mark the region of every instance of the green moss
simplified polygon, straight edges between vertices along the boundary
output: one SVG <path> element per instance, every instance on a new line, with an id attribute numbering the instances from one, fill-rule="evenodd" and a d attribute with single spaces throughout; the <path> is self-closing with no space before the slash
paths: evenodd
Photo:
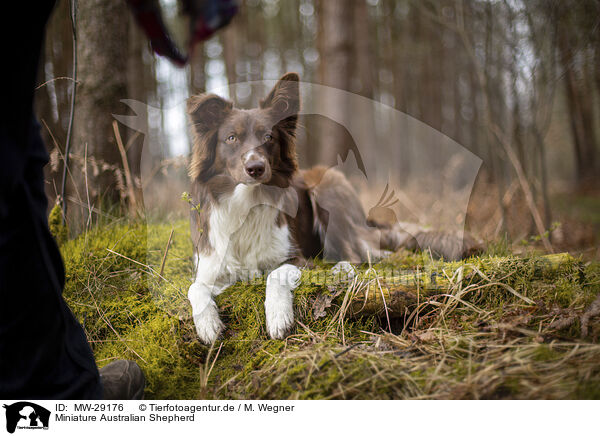
<path id="1" fill-rule="evenodd" d="M 66 273 L 66 283 L 63 295 L 80 321 L 86 326 L 90 340 L 103 340 L 114 329 L 118 332 L 126 332 L 135 318 L 147 319 L 150 315 L 146 307 L 148 296 L 146 277 L 142 268 L 133 262 L 144 263 L 146 254 L 144 226 L 135 224 L 99 227 L 73 240 L 65 242 L 61 247 Z"/>
<path id="2" fill-rule="evenodd" d="M 63 211 L 58 202 L 52 209 L 49 215 L 48 220 L 49 228 L 51 233 L 59 245 L 63 244 L 68 238 L 68 229 L 66 225 L 62 221 L 62 215 Z"/>
<path id="3" fill-rule="evenodd" d="M 468 274 L 463 282 L 462 304 L 447 296 L 431 297 L 430 304 L 422 309 L 418 323 L 408 315 L 392 323 L 393 335 L 389 333 L 386 319 L 368 315 L 357 319 L 338 317 L 348 284 L 314 280 L 314 275 L 326 275 L 332 265 L 317 261 L 315 271 L 303 273 L 301 285 L 295 291 L 295 316 L 298 321 L 287 340 L 271 340 L 266 333 L 264 309 L 264 280 L 235 284 L 216 298 L 227 330 L 212 348 L 198 343 L 186 295 L 193 275 L 192 252 L 187 221 L 168 223 L 116 223 L 99 226 L 61 246 L 68 276 L 64 296 L 85 328 L 100 366 L 119 358 L 133 359 L 141 365 L 148 379 L 147 398 L 183 398 L 295 398 L 304 399 L 327 398 L 528 398 L 528 392 L 538 392 L 538 398 L 596 398 L 600 381 L 600 350 L 590 343 L 578 353 L 572 353 L 574 340 L 579 334 L 578 322 L 557 338 L 572 337 L 571 345 L 538 344 L 538 340 L 558 341 L 548 326 L 558 311 L 582 311 L 600 292 L 600 267 L 596 262 L 582 267 L 580 260 L 571 258 L 554 269 L 541 268 L 542 258 L 534 256 L 526 261 L 513 256 L 485 255 L 466 261 L 487 275 Z M 432 267 L 450 273 L 464 264 L 435 262 L 418 253 L 401 251 L 373 267 L 380 273 L 389 267 L 407 271 Z M 316 317 L 312 310 L 318 296 L 341 291 L 325 310 L 325 316 Z M 506 286 L 535 302 L 531 305 L 509 291 Z M 549 383 L 559 372 L 565 383 Z M 436 333 L 428 339 L 420 339 L 429 328 Z M 457 293 L 458 289 L 446 289 L 445 294 Z M 491 379 L 485 374 L 505 374 Z"/>
<path id="4" fill-rule="evenodd" d="M 140 365 L 148 381 L 145 393 L 146 399 L 193 399 L 198 397 L 201 388 L 199 366 L 189 358 L 202 351 L 180 341 L 182 331 L 178 321 L 163 313 L 158 314 L 134 327 L 119 339 L 106 342 L 97 349 L 96 357 L 100 364 L 122 358 L 134 360 Z"/>

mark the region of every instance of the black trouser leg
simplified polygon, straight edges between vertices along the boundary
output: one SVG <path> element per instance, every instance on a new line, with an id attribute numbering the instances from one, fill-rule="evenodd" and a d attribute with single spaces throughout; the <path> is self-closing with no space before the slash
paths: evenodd
<path id="1" fill-rule="evenodd" d="M 6 213 L 0 219 L 0 398 L 61 399 L 99 399 L 102 395 L 98 372 L 92 353 L 83 330 L 62 298 L 62 291 L 64 284 L 64 270 L 58 247 L 49 232 L 46 216 L 46 199 L 43 187 L 43 166 L 48 159 L 37 129 L 30 137 L 32 142 L 30 156 L 26 164 L 24 180 L 6 201 Z"/>

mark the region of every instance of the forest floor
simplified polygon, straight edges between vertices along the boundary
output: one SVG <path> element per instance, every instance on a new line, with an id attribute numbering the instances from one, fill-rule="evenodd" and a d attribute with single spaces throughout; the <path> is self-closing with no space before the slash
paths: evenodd
<path id="1" fill-rule="evenodd" d="M 296 324 L 286 340 L 271 340 L 266 333 L 264 311 L 264 280 L 236 284 L 216 298 L 226 327 L 223 337 L 210 348 L 198 342 L 186 296 L 193 275 L 188 220 L 157 224 L 117 221 L 95 226 L 71 241 L 59 234 L 60 246 L 65 262 L 67 279 L 64 297 L 85 329 L 100 367 L 118 358 L 137 360 L 147 376 L 146 399 L 538 399 L 600 399 L 600 262 L 565 255 L 557 266 L 539 269 L 545 260 L 533 249 L 518 257 L 503 243 L 490 244 L 486 253 L 459 263 L 435 263 L 438 272 L 446 277 L 443 288 L 434 294 L 418 293 L 416 303 L 407 303 L 403 312 L 351 310 L 351 303 L 359 286 L 387 286 L 379 279 L 388 268 L 410 274 L 433 265 L 425 255 L 400 250 L 382 263 L 361 266 L 355 279 L 332 278 L 322 282 L 314 281 L 315 273 L 329 277 L 331 265 L 319 263 L 314 271 L 304 271 L 301 284 L 295 293 Z"/>

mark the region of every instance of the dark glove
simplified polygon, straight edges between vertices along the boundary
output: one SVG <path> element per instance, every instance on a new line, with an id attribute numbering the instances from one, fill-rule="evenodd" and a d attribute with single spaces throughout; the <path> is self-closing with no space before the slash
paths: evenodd
<path id="1" fill-rule="evenodd" d="M 181 0 L 183 13 L 190 16 L 190 24 L 188 46 L 188 52 L 191 53 L 194 45 L 198 42 L 206 39 L 213 35 L 217 30 L 227 25 L 238 11 L 237 0 Z M 180 66 L 185 65 L 189 57 L 178 48 L 170 35 L 164 23 L 158 0 L 127 0 L 139 25 L 143 29 L 150 41 L 153 49 L 157 54 L 167 57 Z"/>

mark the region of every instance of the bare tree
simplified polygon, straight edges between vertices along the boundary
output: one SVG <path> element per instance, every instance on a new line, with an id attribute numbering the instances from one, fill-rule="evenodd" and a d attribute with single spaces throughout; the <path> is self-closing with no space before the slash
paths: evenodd
<path id="1" fill-rule="evenodd" d="M 192 94 L 200 93 L 205 91 L 206 87 L 206 76 L 205 67 L 206 61 L 204 53 L 203 46 L 197 47 L 192 55 L 190 62 L 190 90 Z"/>
<path id="2" fill-rule="evenodd" d="M 564 81 L 571 124 L 576 164 L 576 179 L 579 187 L 583 188 L 597 179 L 596 171 L 597 149 L 596 151 L 597 138 L 593 122 L 593 109 L 590 90 L 584 76 L 588 64 L 584 62 L 583 53 L 580 47 L 576 29 L 577 13 L 586 12 L 578 7 L 571 8 L 563 5 L 558 25 L 558 44 L 561 64 L 564 72 Z"/>
<path id="3" fill-rule="evenodd" d="M 133 16 L 129 15 L 128 36 L 127 77 L 127 94 L 124 98 L 132 99 L 148 103 L 148 93 L 152 88 L 149 89 L 149 76 L 154 75 L 150 67 L 145 63 L 144 58 L 149 55 L 148 45 L 142 32 L 136 24 Z M 136 196 L 141 197 L 141 165 L 142 151 L 144 138 L 137 132 L 129 130 L 125 136 L 128 145 L 127 154 L 127 158 L 137 192 Z M 144 131 L 148 131 L 147 127 Z"/>
<path id="4" fill-rule="evenodd" d="M 236 65 L 236 59 L 238 55 L 238 47 L 239 43 L 237 35 L 237 29 L 235 25 L 232 25 L 223 31 L 220 37 L 223 48 L 223 55 L 225 66 L 225 70 L 227 78 L 228 84 L 231 85 L 237 82 Z"/>
<path id="5" fill-rule="evenodd" d="M 352 59 L 353 37 L 352 33 L 353 23 L 353 12 L 352 3 L 342 0 L 320 0 L 319 5 L 319 36 L 321 45 L 320 50 L 320 80 L 321 84 L 347 91 L 350 90 L 351 84 Z M 320 128 L 320 162 L 324 164 L 335 165 L 338 153 L 346 147 L 347 137 L 346 132 L 340 126 L 329 123 L 323 123 Z M 323 97 L 322 105 L 327 108 L 327 113 L 334 115 L 341 125 L 348 125 L 350 118 L 346 97 L 340 93 L 328 93 Z"/>
<path id="6" fill-rule="evenodd" d="M 79 69 L 78 73 L 79 81 L 75 115 L 73 150 L 74 154 L 83 157 L 87 149 L 87 155 L 94 160 L 87 163 L 92 167 L 87 173 L 87 187 L 92 201 L 101 197 L 111 204 L 119 201 L 119 192 L 115 187 L 116 182 L 114 169 L 123 166 L 112 126 L 113 118 L 112 114 L 121 112 L 123 108 L 120 99 L 126 98 L 128 88 L 127 75 L 129 10 L 122 0 L 87 0 L 78 2 L 77 22 Z M 76 175 L 79 192 L 86 192 L 84 174 L 81 167 L 72 171 Z"/>

